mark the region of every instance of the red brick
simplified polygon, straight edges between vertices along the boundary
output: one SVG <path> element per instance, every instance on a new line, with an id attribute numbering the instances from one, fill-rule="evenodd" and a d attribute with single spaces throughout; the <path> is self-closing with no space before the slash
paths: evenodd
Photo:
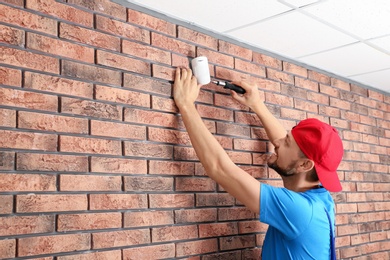
<path id="1" fill-rule="evenodd" d="M 171 84 L 166 82 L 142 76 L 124 73 L 124 79 L 123 86 L 126 88 L 132 89 L 136 89 L 149 92 L 151 93 L 155 93 L 166 96 L 170 96 L 171 94 Z"/>
<path id="2" fill-rule="evenodd" d="M 174 53 L 172 53 L 172 64 L 170 64 L 174 67 L 189 67 L 189 58 L 185 56 Z M 212 73 L 211 71 L 210 74 Z M 210 67 L 210 64 L 209 65 Z"/>
<path id="3" fill-rule="evenodd" d="M 21 85 L 21 81 L 22 75 L 20 70 L 13 69 L 4 67 L 0 67 L 0 84 L 5 85 L 20 87 Z"/>
<path id="4" fill-rule="evenodd" d="M 251 77 L 250 76 L 249 74 L 230 69 L 217 66 L 215 67 L 216 73 L 215 77 L 221 79 L 229 81 L 249 81 Z"/>
<path id="5" fill-rule="evenodd" d="M 136 259 L 158 259 L 173 258 L 176 256 L 175 251 L 175 244 L 171 243 L 170 244 L 166 244 L 149 246 L 132 248 L 127 249 L 123 249 L 123 259 L 127 260 Z"/>
<path id="6" fill-rule="evenodd" d="M 0 130 L 0 145 L 2 148 L 25 149 L 33 150 L 56 151 L 57 149 L 57 136 L 55 135 L 34 133 Z"/>
<path id="7" fill-rule="evenodd" d="M 246 61 L 239 59 L 235 58 L 235 69 L 238 70 L 246 72 L 254 75 L 262 77 L 266 77 L 266 71 L 264 67 L 260 66 L 257 64 Z"/>
<path id="8" fill-rule="evenodd" d="M 80 230 L 107 229 L 112 228 L 120 228 L 122 221 L 122 213 L 105 213 L 73 214 L 59 215 L 57 221 L 57 231 L 62 232 Z"/>
<path id="9" fill-rule="evenodd" d="M 225 237 L 223 237 L 219 238 L 220 244 L 220 249 L 223 250 L 229 250 L 243 248 L 250 248 L 255 246 L 255 236 L 253 235 L 247 235 L 243 236 Z"/>
<path id="10" fill-rule="evenodd" d="M 245 207 L 237 207 L 233 208 L 222 208 L 218 209 L 218 220 L 223 221 L 230 220 L 234 220 L 251 219 L 255 218 L 255 214 L 251 211 Z"/>
<path id="11" fill-rule="evenodd" d="M 87 153 L 98 154 L 102 154 L 121 155 L 121 142 L 114 140 L 109 140 L 93 138 L 89 138 L 70 136 L 60 136 L 60 151 L 63 152 Z"/>
<path id="12" fill-rule="evenodd" d="M 124 215 L 124 227 L 133 227 L 150 226 L 169 225 L 174 224 L 174 216 L 172 211 L 139 211 L 135 212 L 125 212 Z"/>
<path id="13" fill-rule="evenodd" d="M 9 236 L 27 234 L 46 233 L 50 233 L 55 231 L 55 217 L 52 215 L 40 215 L 38 216 L 20 216 L 0 217 L 0 222 L 2 223 L 2 227 L 0 231 L 0 236 Z"/>
<path id="14" fill-rule="evenodd" d="M 93 96 L 93 88 L 92 84 L 73 80 L 40 74 L 28 72 L 24 72 L 24 86 L 25 88 L 38 90 L 61 94 L 71 95 L 79 97 L 92 98 Z"/>
<path id="15" fill-rule="evenodd" d="M 233 206 L 234 204 L 235 199 L 230 194 L 226 193 L 201 193 L 197 194 L 196 195 L 196 207 L 213 206 Z"/>
<path id="16" fill-rule="evenodd" d="M 237 101 L 233 99 L 230 95 L 224 95 L 215 93 L 214 96 L 214 105 L 218 107 L 222 107 L 230 109 L 233 109 L 247 111 L 250 109 L 247 106 L 243 105 Z"/>
<path id="17" fill-rule="evenodd" d="M 68 0 L 68 3 L 71 4 L 78 5 L 99 13 L 103 13 L 117 18 L 122 20 L 126 20 L 126 9 L 124 5 L 118 4 L 114 2 L 103 0 L 86 1 L 82 0 Z"/>
<path id="18" fill-rule="evenodd" d="M 70 211 L 87 210 L 88 204 L 87 199 L 87 195 L 71 195 L 73 194 L 59 195 L 55 194 L 45 195 L 30 194 L 28 195 L 17 195 L 17 201 L 16 212 L 53 212 Z"/>
<path id="19" fill-rule="evenodd" d="M 306 78 L 308 77 L 308 70 L 305 68 L 301 66 L 299 66 L 289 62 L 285 62 L 284 60 L 283 65 L 283 71 Z"/>
<path id="20" fill-rule="evenodd" d="M 78 133 L 81 134 L 88 134 L 88 120 L 79 118 L 61 116 L 57 115 L 52 115 L 37 113 L 28 112 L 24 112 L 20 111 L 18 115 L 18 128 L 24 128 L 38 130 L 54 132 Z"/>
<path id="21" fill-rule="evenodd" d="M 217 239 L 205 239 L 207 240 L 202 240 L 196 241 L 177 243 L 176 246 L 176 256 L 178 257 L 191 255 L 204 254 L 218 251 L 218 243 Z"/>
<path id="22" fill-rule="evenodd" d="M 151 35 L 151 40 L 152 46 L 155 46 L 169 51 L 174 53 L 178 53 L 184 55 L 188 57 L 195 57 L 195 46 L 179 40 L 175 38 L 168 37 L 164 35 L 152 32 Z"/>
<path id="23" fill-rule="evenodd" d="M 24 5 L 24 0 L 1 0 L 1 2 L 2 2 L 18 6 L 23 7 Z"/>
<path id="24" fill-rule="evenodd" d="M 350 91 L 350 83 L 348 83 L 339 79 L 333 78 L 331 78 L 331 85 L 336 87 L 337 88 L 344 89 L 342 90 Z"/>
<path id="25" fill-rule="evenodd" d="M 251 140 L 239 139 L 235 138 L 233 143 L 234 145 L 234 149 L 236 150 L 240 150 L 256 152 L 266 152 L 266 143 L 263 141 Z"/>
<path id="26" fill-rule="evenodd" d="M 88 158 L 85 156 L 61 155 L 55 154 L 47 154 L 25 153 L 17 153 L 17 170 L 40 171 L 54 171 L 58 172 L 71 171 L 84 172 L 88 171 Z"/>
<path id="27" fill-rule="evenodd" d="M 194 196 L 191 194 L 149 194 L 149 198 L 150 208 L 176 208 L 189 207 L 193 207 L 194 205 Z"/>
<path id="28" fill-rule="evenodd" d="M 183 209 L 179 210 L 175 210 L 175 223 L 181 224 L 181 223 L 212 222 L 217 220 L 217 209 L 192 209 L 186 210 Z"/>
<path id="29" fill-rule="evenodd" d="M 44 254 L 49 254 L 71 252 L 75 251 L 88 250 L 91 248 L 90 234 L 70 234 L 68 235 L 62 235 L 44 236 L 36 237 L 20 238 L 18 244 L 18 256 L 30 256 Z"/>
<path id="30" fill-rule="evenodd" d="M 314 103 L 299 99 L 294 99 L 294 108 L 301 110 L 307 111 L 310 112 L 317 114 L 318 114 L 318 105 Z"/>
<path id="31" fill-rule="evenodd" d="M 133 40 L 150 44 L 150 32 L 147 30 L 136 27 L 129 24 L 98 15 L 96 17 L 96 29 L 101 30 L 108 33 L 113 34 L 117 36 L 120 36 Z"/>
<path id="32" fill-rule="evenodd" d="M 294 76 L 291 75 L 284 72 L 283 72 L 276 70 L 268 68 L 266 69 L 267 77 L 267 78 L 275 80 L 281 82 L 289 84 L 294 84 Z"/>
<path id="33" fill-rule="evenodd" d="M 3 240 L 0 240 L 0 257 L 1 259 L 10 258 L 14 258 L 16 255 L 16 239 L 7 239 Z"/>
<path id="34" fill-rule="evenodd" d="M 89 12 L 86 12 L 68 5 L 64 5 L 64 4 L 49 0 L 27 0 L 26 3 L 26 8 L 35 10 L 39 12 L 47 14 L 65 20 L 78 24 L 80 24 L 89 27 L 93 27 L 93 14 Z"/>
<path id="35" fill-rule="evenodd" d="M 115 173 L 128 174 L 147 174 L 147 160 L 141 160 L 118 158 L 91 157 L 91 172 Z"/>
<path id="36" fill-rule="evenodd" d="M 61 73 L 63 76 L 67 76 L 75 78 L 79 78 L 84 79 L 90 81 L 100 82 L 113 85 L 120 86 L 122 81 L 122 77 L 121 72 L 100 67 L 78 63 L 66 60 L 62 60 L 62 69 Z"/>
<path id="37" fill-rule="evenodd" d="M 301 119 L 307 118 L 306 113 L 307 112 L 293 109 L 283 108 L 282 106 L 281 111 L 281 117 L 289 119 L 303 120 Z"/>
<path id="38" fill-rule="evenodd" d="M 340 110 L 341 109 L 332 107 L 324 106 L 320 105 L 319 108 L 319 113 L 320 115 L 324 115 L 334 117 L 340 118 Z"/>
<path id="39" fill-rule="evenodd" d="M 197 107 L 199 113 L 202 117 L 207 118 L 216 119 L 226 121 L 230 121 L 232 122 L 234 120 L 233 115 L 233 111 L 230 111 L 225 109 L 209 106 L 202 105 L 198 104 Z"/>
<path id="40" fill-rule="evenodd" d="M 249 221 L 242 221 L 238 222 L 238 226 L 239 232 L 240 234 L 251 233 L 260 232 L 264 233 L 267 231 L 268 227 L 268 225 L 261 222 L 256 219 L 257 220 Z"/>
<path id="41" fill-rule="evenodd" d="M 268 103 L 279 105 L 287 106 L 288 107 L 292 107 L 293 105 L 293 98 L 291 98 L 291 97 L 278 94 L 272 93 L 266 93 L 265 96 L 265 101 Z"/>
<path id="42" fill-rule="evenodd" d="M 295 86 L 301 88 L 311 90 L 315 92 L 318 92 L 319 90 L 319 86 L 318 82 L 313 81 L 309 79 L 297 77 L 295 77 Z M 307 94 L 316 94 L 318 93 L 309 92 Z M 314 99 L 313 101 L 320 102 L 318 101 Z"/>
<path id="43" fill-rule="evenodd" d="M 139 12 L 135 10 L 128 9 L 128 12 L 127 21 L 159 32 L 173 36 L 177 35 L 176 34 L 176 25 L 153 16 L 143 13 Z"/>
<path id="44" fill-rule="evenodd" d="M 73 41 L 97 47 L 116 51 L 120 52 L 120 38 L 99 32 L 80 27 L 79 26 L 62 23 L 60 23 L 59 32 L 59 37 Z"/>
<path id="45" fill-rule="evenodd" d="M 328 95 L 331 96 L 338 98 L 340 97 L 340 90 L 337 89 L 333 87 L 321 84 L 320 85 L 320 93 L 323 93 Z"/>
<path id="46" fill-rule="evenodd" d="M 174 80 L 175 72 L 176 69 L 174 68 L 162 66 L 156 64 L 152 64 L 152 76 L 155 78 L 166 79 L 164 80 L 172 81 Z"/>
<path id="47" fill-rule="evenodd" d="M 0 126 L 11 127 L 16 127 L 16 111 L 12 110 L 4 109 L 0 109 Z"/>
<path id="48" fill-rule="evenodd" d="M 212 179 L 208 178 L 203 178 L 183 177 L 178 177 L 180 178 L 176 178 L 175 185 L 175 190 L 178 191 L 215 191 L 216 189 L 216 184 Z"/>
<path id="49" fill-rule="evenodd" d="M 11 192 L 20 191 L 56 191 L 56 175 L 30 174 L 13 174 L 7 173 L 5 174 L 0 174 L 0 191 L 7 191 Z"/>
<path id="50" fill-rule="evenodd" d="M 241 112 L 237 111 L 236 113 L 235 111 L 235 122 L 241 124 L 251 126 L 259 126 L 261 125 L 261 121 L 259 119 L 256 114 L 249 112 Z"/>
<path id="51" fill-rule="evenodd" d="M 152 47 L 149 45 L 133 42 L 127 41 L 123 41 L 122 44 L 122 52 L 129 55 L 152 61 L 169 65 L 171 65 L 171 53 L 163 50 Z"/>
<path id="52" fill-rule="evenodd" d="M 350 258 L 356 256 L 362 255 L 362 252 L 360 247 L 358 246 L 353 246 L 355 247 L 350 247 L 342 248 L 338 249 L 340 250 L 340 257 L 344 259 L 345 258 Z"/>
<path id="53" fill-rule="evenodd" d="M 151 68 L 150 64 L 144 61 L 135 59 L 122 55 L 115 54 L 108 52 L 97 50 L 97 64 L 98 64 L 119 69 L 138 73 L 148 75 L 152 74 L 151 73 Z"/>
<path id="54" fill-rule="evenodd" d="M 2 105 L 19 107 L 39 110 L 43 110 L 57 112 L 58 108 L 58 98 L 55 96 L 32 92 L 13 89 L 0 88 L 0 102 Z"/>
<path id="55" fill-rule="evenodd" d="M 239 251 L 235 250 L 237 251 L 225 252 L 217 253 L 213 254 L 209 254 L 202 257 L 202 260 L 211 260 L 220 259 L 227 260 L 246 259 L 260 259 L 259 256 L 252 258 L 242 258 L 242 251 Z M 245 252 L 244 250 L 243 252 Z"/>
<path id="56" fill-rule="evenodd" d="M 157 128 L 153 128 L 149 127 L 148 130 L 148 140 L 153 141 L 167 143 L 190 145 L 190 140 L 187 132 L 180 131 L 174 130 Z"/>
<path id="57" fill-rule="evenodd" d="M 24 31 L 14 28 L 6 26 L 0 25 L 0 30 L 2 33 L 0 36 L 0 42 L 2 42 L 8 44 L 20 46 L 24 46 L 25 42 L 25 40 Z"/>
<path id="58" fill-rule="evenodd" d="M 59 74 L 59 59 L 55 58 L 33 53 L 26 51 L 9 48 L 4 46 L 0 46 L 0 61 L 1 63 L 23 68 L 38 70 L 48 72 L 55 73 Z"/>
<path id="59" fill-rule="evenodd" d="M 104 136 L 112 137 L 116 138 L 133 139 L 138 139 L 142 140 L 146 139 L 146 127 L 142 126 L 138 126 L 120 123 L 109 122 L 103 121 L 99 121 L 91 120 L 91 135 Z"/>
<path id="60" fill-rule="evenodd" d="M 251 153 L 247 152 L 241 152 L 231 151 L 227 151 L 227 153 L 230 158 L 234 163 L 239 164 L 251 164 L 252 162 L 252 158 Z"/>
<path id="61" fill-rule="evenodd" d="M 117 120 L 121 120 L 122 116 L 122 107 L 114 105 L 91 101 L 87 100 L 83 100 L 63 97 L 61 104 L 61 111 L 64 113 L 69 113 L 98 118 L 112 119 Z"/>
<path id="62" fill-rule="evenodd" d="M 205 56 L 208 58 L 208 62 L 211 63 L 221 65 L 225 67 L 234 68 L 234 59 L 232 56 L 223 54 L 219 52 L 203 48 L 197 48 L 197 56 Z"/>
<path id="63" fill-rule="evenodd" d="M 121 191 L 122 182 L 120 176 L 105 176 L 83 175 L 60 175 L 60 190 L 63 191 Z"/>
<path id="64" fill-rule="evenodd" d="M 231 124 L 229 124 L 221 122 L 217 122 L 217 132 L 218 134 L 234 136 L 249 137 L 250 137 L 250 128 L 246 126 Z"/>
<path id="65" fill-rule="evenodd" d="M 134 209 L 147 208 L 147 198 L 145 194 L 93 194 L 89 195 L 90 201 L 90 210 L 107 210 Z"/>
<path id="66" fill-rule="evenodd" d="M 178 113 L 178 109 L 175 104 L 174 100 L 170 98 L 161 97 L 157 96 L 152 96 L 152 109 L 157 110 L 168 112 L 171 112 Z M 199 97 L 200 98 L 201 98 L 200 94 Z M 211 98 L 212 100 L 212 97 Z"/>
<path id="67" fill-rule="evenodd" d="M 130 177 L 126 177 L 128 176 L 124 177 L 125 186 L 125 190 L 128 191 L 172 191 L 173 189 L 173 178 L 161 177 Z"/>
<path id="68" fill-rule="evenodd" d="M 0 170 L 13 170 L 15 167 L 15 153 L 13 152 L 0 152 Z"/>
<path id="69" fill-rule="evenodd" d="M 219 41 L 218 52 L 226 53 L 230 55 L 240 57 L 246 60 L 252 60 L 252 50 L 236 45 L 226 41 L 220 40 Z"/>
<path id="70" fill-rule="evenodd" d="M 78 60 L 90 63 L 94 63 L 94 50 L 95 49 L 79 45 L 40 35 L 27 32 L 27 48 L 36 50 L 54 55 L 56 55 L 67 58 L 72 59 Z"/>
<path id="71" fill-rule="evenodd" d="M 194 175 L 195 167 L 194 163 L 190 162 L 184 162 L 164 161 L 160 161 L 153 160 L 149 161 L 149 174 L 154 174 L 175 175 Z"/>
<path id="72" fill-rule="evenodd" d="M 199 226 L 199 237 L 202 238 L 213 237 L 217 237 L 231 235 L 238 234 L 238 230 L 237 223 L 235 222 L 231 222 L 229 223 L 221 223 L 201 224 Z"/>
<path id="73" fill-rule="evenodd" d="M 95 87 L 96 95 L 96 99 L 101 100 L 109 101 L 117 103 L 121 103 L 131 105 L 133 106 L 150 107 L 150 95 L 142 93 L 130 91 L 131 90 L 120 88 L 114 88 L 102 86 L 97 86 Z"/>
<path id="74" fill-rule="evenodd" d="M 57 256 L 57 260 L 97 260 L 95 259 L 102 260 L 122 260 L 121 256 L 122 256 L 121 250 L 112 250 L 110 251 L 101 252 L 87 253 L 82 253 L 77 255 L 61 256 Z"/>
<path id="75" fill-rule="evenodd" d="M 93 233 L 92 237 L 93 241 L 93 249 L 119 247 L 137 245 L 150 243 L 150 229 L 138 229 L 136 230 L 125 230 L 109 232 Z"/>
<path id="76" fill-rule="evenodd" d="M 260 53 L 254 52 L 253 55 L 253 62 L 259 63 L 261 65 L 268 67 L 277 68 L 275 69 L 281 70 L 282 68 L 282 61 L 279 60 L 270 56 Z"/>
<path id="77" fill-rule="evenodd" d="M 15 25 L 21 27 L 53 35 L 57 35 L 57 21 L 49 18 L 33 14 L 29 12 L 4 5 L 0 9 L 0 19 L 3 23 L 7 23 Z"/>
<path id="78" fill-rule="evenodd" d="M 0 202 L 1 200 L 0 209 L 0 214 L 11 214 L 13 210 L 13 196 L 11 195 L 0 195 Z M 0 252 L 0 256 L 1 258 L 1 254 Z M 1 245 L 0 247 L 1 249 Z"/>
<path id="79" fill-rule="evenodd" d="M 196 225 L 189 225 L 187 226 L 172 226 L 157 228 L 152 228 L 152 242 L 154 243 L 158 242 L 162 242 L 178 240 L 184 240 L 198 238 L 198 229 Z"/>
<path id="80" fill-rule="evenodd" d="M 308 78 L 323 84 L 330 85 L 331 80 L 330 77 L 324 74 L 314 71 L 309 70 L 308 73 Z"/>
<path id="81" fill-rule="evenodd" d="M 150 157 L 154 158 L 167 159 L 171 159 L 173 155 L 173 147 L 169 145 L 154 144 L 142 142 L 128 142 L 124 141 L 125 149 L 125 155 L 128 156 L 135 156 L 145 158 L 145 157 L 149 158 Z"/>
<path id="82" fill-rule="evenodd" d="M 190 29 L 180 26 L 178 26 L 178 38 L 186 40 L 202 46 L 204 46 L 214 50 L 218 50 L 218 41 L 217 39 L 210 36 Z"/>

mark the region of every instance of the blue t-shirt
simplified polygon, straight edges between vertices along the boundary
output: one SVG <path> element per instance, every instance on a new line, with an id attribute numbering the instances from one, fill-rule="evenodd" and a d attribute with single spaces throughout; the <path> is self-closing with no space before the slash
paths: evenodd
<path id="1" fill-rule="evenodd" d="M 330 226 L 325 207 L 328 212 L 334 228 L 334 202 L 331 196 L 327 190 L 323 188 L 314 189 L 304 192 L 297 192 L 291 191 L 285 188 L 278 188 L 270 186 L 266 184 L 261 184 L 260 221 L 269 225 L 264 242 L 262 252 L 262 260 L 275 259 L 275 260 L 300 259 L 312 259 L 321 260 L 323 259 L 330 260 Z"/>

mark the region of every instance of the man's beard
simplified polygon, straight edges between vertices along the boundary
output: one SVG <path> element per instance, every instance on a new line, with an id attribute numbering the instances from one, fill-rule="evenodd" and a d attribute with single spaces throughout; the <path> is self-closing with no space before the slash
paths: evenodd
<path id="1" fill-rule="evenodd" d="M 277 163 L 277 160 L 276 160 L 272 163 L 268 163 L 268 166 L 274 170 L 281 176 L 286 177 L 290 177 L 294 175 L 295 171 L 295 169 L 293 168 L 293 164 L 294 166 L 295 162 L 293 162 L 289 165 L 287 169 L 284 169 L 280 167 Z"/>

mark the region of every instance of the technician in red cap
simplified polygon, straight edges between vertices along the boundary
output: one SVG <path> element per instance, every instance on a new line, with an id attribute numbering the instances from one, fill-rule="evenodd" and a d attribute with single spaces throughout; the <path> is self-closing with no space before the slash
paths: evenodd
<path id="1" fill-rule="evenodd" d="M 280 123 L 268 110 L 261 99 L 257 87 L 243 82 L 235 82 L 247 91 L 243 96 L 232 91 L 232 97 L 253 110 L 261 121 L 271 142 L 275 148 L 275 153 L 271 155 L 267 164 L 280 175 L 283 181 L 284 188 L 273 187 L 263 183 L 259 183 L 256 179 L 234 164 L 222 147 L 205 126 L 194 104 L 198 96 L 200 88 L 190 69 L 178 68 L 176 72 L 174 87 L 174 99 L 180 112 L 195 151 L 207 174 L 233 196 L 243 203 L 250 209 L 260 215 L 260 221 L 269 225 L 263 245 L 262 259 L 335 259 L 334 244 L 334 229 L 335 217 L 334 202 L 328 191 L 333 192 L 341 191 L 341 186 L 337 173 L 337 168 L 343 156 L 343 149 L 342 142 L 336 130 L 329 125 L 313 118 L 303 120 L 288 133 Z"/>

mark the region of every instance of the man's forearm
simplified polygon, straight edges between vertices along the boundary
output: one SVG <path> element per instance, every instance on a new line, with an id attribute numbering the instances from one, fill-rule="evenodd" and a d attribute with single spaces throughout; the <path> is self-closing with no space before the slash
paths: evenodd
<path id="1" fill-rule="evenodd" d="M 253 108 L 253 110 L 259 118 L 262 123 L 264 127 L 268 137 L 271 142 L 274 143 L 274 141 L 280 138 L 282 138 L 286 136 L 287 132 L 280 122 L 268 109 L 263 102 L 257 105 L 257 106 Z"/>
<path id="2" fill-rule="evenodd" d="M 210 132 L 204 124 L 194 104 L 191 104 L 184 107 L 180 108 L 180 112 L 182 116 L 182 119 L 189 135 L 192 145 L 200 161 L 211 178 L 216 179 L 217 183 L 219 176 L 215 176 L 220 172 L 224 172 L 223 167 L 232 166 L 234 164 L 220 144 Z"/>

